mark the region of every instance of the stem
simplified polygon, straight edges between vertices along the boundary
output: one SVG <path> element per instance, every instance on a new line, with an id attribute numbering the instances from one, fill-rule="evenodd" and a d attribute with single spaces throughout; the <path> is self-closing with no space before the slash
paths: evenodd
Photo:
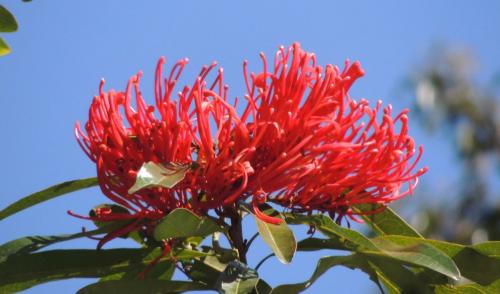
<path id="1" fill-rule="evenodd" d="M 243 238 L 242 227 L 242 223 L 241 218 L 237 211 L 238 210 L 235 210 L 230 217 L 231 223 L 231 225 L 228 232 L 233 246 L 237 249 L 240 261 L 246 264 L 247 263 L 246 254 L 246 247 Z"/>
<path id="2" fill-rule="evenodd" d="M 251 238 L 251 239 L 246 242 L 246 249 L 248 252 L 248 250 L 253 242 L 259 235 L 258 231 L 257 233 L 254 234 Z"/>
<path id="3" fill-rule="evenodd" d="M 265 257 L 259 262 L 255 268 L 256 272 L 260 267 L 267 259 L 268 259 L 274 256 L 276 254 L 272 253 L 270 254 Z"/>

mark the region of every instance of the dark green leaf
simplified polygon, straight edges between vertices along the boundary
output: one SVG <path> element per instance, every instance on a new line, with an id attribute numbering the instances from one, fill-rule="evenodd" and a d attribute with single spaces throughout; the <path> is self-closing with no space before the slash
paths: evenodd
<path id="1" fill-rule="evenodd" d="M 365 258 L 360 255 L 355 254 L 347 256 L 336 256 L 324 257 L 320 259 L 312 276 L 306 281 L 301 283 L 280 285 L 274 288 L 271 292 L 271 294 L 283 294 L 298 293 L 305 290 L 309 287 L 322 275 L 331 268 L 335 266 L 341 265 L 353 269 L 360 268 L 368 272 L 371 278 L 376 280 L 375 273 L 367 265 Z"/>
<path id="2" fill-rule="evenodd" d="M 46 189 L 32 194 L 23 198 L 0 211 L 0 220 L 4 219 L 7 217 L 25 209 L 45 201 L 49 200 L 58 196 L 62 195 L 82 189 L 88 188 L 94 186 L 98 184 L 97 178 L 87 178 L 85 179 L 68 181 L 63 183 L 52 186 Z"/>
<path id="3" fill-rule="evenodd" d="M 259 279 L 255 287 L 255 293 L 258 294 L 267 294 L 271 293 L 272 289 L 272 288 L 268 283 L 261 279 Z"/>
<path id="4" fill-rule="evenodd" d="M 142 165 L 137 175 L 136 180 L 133 186 L 128 190 L 129 194 L 132 194 L 144 188 L 157 187 L 173 188 L 177 184 L 184 179 L 186 173 L 189 169 L 190 165 L 179 165 L 171 164 L 165 165 L 152 162 L 147 162 Z"/>
<path id="5" fill-rule="evenodd" d="M 333 239 L 308 238 L 302 240 L 297 243 L 297 251 L 314 251 L 326 249 L 343 250 L 348 250 L 350 249 L 345 246 L 345 244 L 338 239 L 337 238 Z"/>
<path id="6" fill-rule="evenodd" d="M 339 226 L 327 216 L 323 215 L 316 215 L 306 216 L 302 215 L 286 214 L 286 221 L 291 224 L 304 224 L 313 225 L 318 230 L 326 236 L 330 238 L 340 238 L 340 241 L 343 242 L 346 247 L 352 250 L 377 250 L 377 247 L 367 238 L 358 232 Z"/>
<path id="7" fill-rule="evenodd" d="M 382 206 L 378 204 L 360 204 L 353 207 L 353 210 L 358 213 L 360 213 L 360 217 L 365 221 L 367 225 L 371 227 L 377 234 L 382 235 L 400 235 L 412 237 L 418 237 L 422 238 L 422 236 L 412 227 L 389 207 L 387 207 L 383 210 L 377 213 L 371 214 L 362 214 L 369 212 L 381 209 Z"/>
<path id="8" fill-rule="evenodd" d="M 165 261 L 161 261 L 156 264 L 146 273 L 145 273 L 144 279 L 163 280 L 171 280 L 175 270 L 175 263 L 166 259 Z M 141 273 L 144 272 L 144 268 L 140 267 L 129 269 L 125 271 L 117 273 L 102 277 L 99 281 L 124 280 L 137 280 Z"/>
<path id="9" fill-rule="evenodd" d="M 218 231 L 222 231 L 222 228 L 216 224 L 213 220 L 207 217 L 199 217 L 189 210 L 184 208 L 179 208 L 174 210 L 166 216 L 159 222 L 154 231 L 154 238 L 159 241 L 170 238 L 181 238 L 197 236 L 204 237 Z"/>
<path id="10" fill-rule="evenodd" d="M 0 56 L 6 55 L 6 54 L 10 53 L 11 49 L 10 48 L 1 37 L 0 40 Z"/>
<path id="11" fill-rule="evenodd" d="M 117 293 L 115 294 L 128 293 L 154 293 L 158 294 L 165 293 L 180 293 L 188 291 L 194 291 L 209 290 L 206 286 L 195 282 L 179 281 L 151 280 L 138 281 L 122 280 L 118 280 L 116 281 L 107 281 L 91 284 L 81 289 L 76 293 L 81 294 L 96 294 L 105 293 L 110 294 Z"/>
<path id="12" fill-rule="evenodd" d="M 186 274 L 194 281 L 200 282 L 212 287 L 216 288 L 217 281 L 221 273 L 222 272 L 215 268 L 208 265 L 201 261 L 197 260 L 193 260 L 192 262 L 185 262 L 184 267 L 186 270 Z"/>
<path id="13" fill-rule="evenodd" d="M 297 248 L 297 244 L 292 230 L 287 226 L 286 221 L 279 224 L 274 224 L 268 223 L 260 219 L 254 215 L 254 218 L 256 222 L 259 234 L 267 245 L 269 246 L 276 256 L 282 263 L 286 264 L 291 262 Z M 273 217 L 279 217 L 277 215 Z"/>
<path id="14" fill-rule="evenodd" d="M 18 26 L 17 22 L 15 18 L 4 6 L 0 5 L 0 32 L 13 32 L 17 31 L 18 27 Z"/>
<path id="15" fill-rule="evenodd" d="M 219 293 L 232 294 L 247 294 L 253 292 L 257 285 L 259 279 L 256 271 L 250 268 L 246 265 L 238 261 L 231 261 L 227 266 L 220 276 L 218 282 L 218 287 Z"/>
<path id="16" fill-rule="evenodd" d="M 6 260 L 0 264 L 0 293 L 9 293 L 23 290 L 42 283 L 50 281 L 78 277 L 103 277 L 118 273 L 127 272 L 135 270 L 142 269 L 161 254 L 160 249 L 151 250 L 149 249 L 111 249 L 107 250 L 55 250 L 29 254 L 20 254 L 12 255 Z M 179 250 L 174 253 L 176 260 L 189 259 L 196 256 L 204 256 L 203 253 L 190 250 Z M 171 256 L 166 256 L 163 260 L 168 260 Z"/>
<path id="17" fill-rule="evenodd" d="M 104 233 L 108 230 L 106 228 L 91 231 L 78 233 L 74 234 L 70 234 L 51 236 L 32 236 L 24 237 L 10 241 L 0 246 L 0 263 L 7 259 L 11 255 L 21 253 L 27 253 L 35 251 L 55 243 L 60 242 L 67 241 L 83 237 L 96 235 Z"/>

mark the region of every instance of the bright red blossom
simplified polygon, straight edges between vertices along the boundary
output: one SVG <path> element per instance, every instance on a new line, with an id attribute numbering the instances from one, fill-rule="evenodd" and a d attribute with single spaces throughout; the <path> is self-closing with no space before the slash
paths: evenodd
<path id="1" fill-rule="evenodd" d="M 192 86 L 182 88 L 175 101 L 171 98 L 178 79 L 188 60 L 177 62 L 166 79 L 162 77 L 163 58 L 158 64 L 155 81 L 155 107 L 145 103 L 139 90 L 140 73 L 131 78 L 124 92 L 104 91 L 102 81 L 98 97 L 94 97 L 84 133 L 78 124 L 75 129 L 83 150 L 96 163 L 99 182 L 103 193 L 113 201 L 127 208 L 131 214 L 113 213 L 108 209 L 97 213 L 95 219 L 106 221 L 130 218 L 130 224 L 106 236 L 101 243 L 139 228 L 152 228 L 155 222 L 177 207 L 185 207 L 203 215 L 213 208 L 218 214 L 251 197 L 256 215 L 270 222 L 280 222 L 259 212 L 258 204 L 268 201 L 282 205 L 296 212 L 308 212 L 315 210 L 341 216 L 354 216 L 349 206 L 360 203 L 374 203 L 385 204 L 410 194 L 425 169 L 412 172 L 422 152 L 422 147 L 416 154 L 414 141 L 408 134 L 407 109 L 393 118 L 390 105 L 382 110 L 380 100 L 373 109 L 364 98 L 357 103 L 346 94 L 354 81 L 364 74 L 358 62 L 351 65 L 347 61 L 343 72 L 329 64 L 324 69 L 316 63 L 315 55 L 302 50 L 297 43 L 286 49 L 280 47 L 271 66 L 262 54 L 263 69 L 261 73 L 248 75 L 245 61 L 244 75 L 247 86 L 246 103 L 241 117 L 236 110 L 238 102 L 228 103 L 228 87 L 224 85 L 222 68 L 218 70 L 213 82 L 207 83 L 207 76 L 215 67 L 215 63 L 202 69 Z M 137 172 L 144 163 L 150 161 L 165 164 L 183 164 L 191 167 L 184 180 L 171 189 L 161 188 L 143 189 L 129 196 L 128 190 L 134 183 Z"/>

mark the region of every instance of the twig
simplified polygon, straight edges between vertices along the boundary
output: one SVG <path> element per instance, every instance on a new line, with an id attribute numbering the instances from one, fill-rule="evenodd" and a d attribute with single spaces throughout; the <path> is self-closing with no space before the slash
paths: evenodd
<path id="1" fill-rule="evenodd" d="M 274 256 L 276 254 L 272 253 L 270 254 L 265 257 L 259 262 L 255 268 L 256 272 L 260 267 L 267 259 L 268 259 Z"/>

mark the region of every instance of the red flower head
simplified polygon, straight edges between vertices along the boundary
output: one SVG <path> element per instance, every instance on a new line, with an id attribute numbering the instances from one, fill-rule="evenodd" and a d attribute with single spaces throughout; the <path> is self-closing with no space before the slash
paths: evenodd
<path id="1" fill-rule="evenodd" d="M 354 81 L 365 74 L 357 61 L 351 65 L 347 60 L 343 72 L 329 64 L 324 68 L 316 64 L 315 54 L 303 51 L 297 43 L 286 49 L 280 48 L 271 67 L 262 53 L 263 72 L 249 77 L 245 70 L 249 102 L 242 119 L 251 118 L 251 130 L 253 135 L 250 144 L 256 150 L 249 161 L 255 172 L 248 186 L 254 194 L 254 204 L 268 200 L 300 212 L 316 210 L 338 215 L 338 221 L 345 215 L 354 216 L 350 206 L 362 203 L 372 203 L 385 204 L 411 193 L 424 169 L 412 172 L 422 153 L 422 146 L 416 155 L 414 140 L 408 134 L 408 109 L 393 117 L 390 104 L 380 114 L 381 100 L 372 109 L 367 100 L 354 101 L 347 93 Z"/>
<path id="2" fill-rule="evenodd" d="M 98 210 L 92 219 L 101 221 L 130 220 L 128 225 L 107 235 L 101 242 L 100 246 L 110 239 L 140 228 L 152 229 L 157 221 L 176 208 L 185 207 L 203 215 L 213 208 L 218 214 L 225 209 L 235 209 L 235 203 L 251 197 L 255 212 L 262 219 L 274 223 L 282 221 L 266 216 L 259 211 L 258 204 L 268 201 L 282 205 L 296 212 L 309 212 L 315 210 L 333 215 L 354 217 L 350 206 L 361 203 L 376 203 L 385 204 L 411 193 L 424 169 L 412 172 L 422 152 L 422 148 L 416 153 L 413 139 L 408 134 L 407 109 L 393 118 L 390 105 L 380 113 L 381 101 L 372 109 L 366 100 L 354 101 L 346 94 L 354 81 L 364 74 L 358 63 L 346 64 L 342 73 L 336 66 L 328 65 L 324 68 L 316 64 L 315 55 L 302 50 L 297 43 L 287 49 L 279 48 L 273 65 L 269 66 L 262 53 L 263 72 L 249 76 L 244 62 L 244 76 L 247 87 L 246 105 L 241 116 L 236 112 L 237 98 L 232 106 L 227 100 L 228 87 L 223 84 L 223 70 L 219 69 L 213 82 L 207 85 L 207 75 L 215 68 L 215 63 L 202 69 L 191 87 L 184 87 L 175 101 L 170 98 L 178 80 L 188 60 L 177 61 L 166 80 L 162 76 L 163 57 L 158 64 L 155 81 L 155 93 L 156 107 L 146 105 L 139 90 L 140 73 L 130 79 L 125 92 L 103 91 L 103 81 L 90 109 L 84 133 L 78 123 L 75 129 L 78 140 L 85 153 L 96 163 L 99 182 L 103 193 L 114 202 L 128 209 L 131 213 L 113 212 L 109 207 Z M 184 167 L 186 176 L 172 188 L 152 187 L 129 192 L 142 165 L 147 162 Z M 131 104 L 135 94 L 135 110 Z"/>

